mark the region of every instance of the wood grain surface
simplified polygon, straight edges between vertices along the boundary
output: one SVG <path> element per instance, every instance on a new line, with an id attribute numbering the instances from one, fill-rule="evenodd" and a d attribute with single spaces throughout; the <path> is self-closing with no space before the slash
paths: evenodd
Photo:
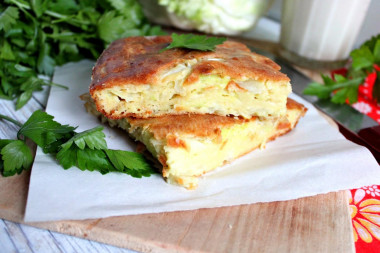
<path id="1" fill-rule="evenodd" d="M 7 252 L 38 253 L 87 253 L 91 252 L 106 253 L 136 253 L 133 251 L 113 246 L 68 235 L 34 227 L 5 220 L 0 220 L 0 252 L 9 253 Z"/>
<path id="2" fill-rule="evenodd" d="M 347 192 L 337 192 L 289 201 L 266 203 L 190 211 L 117 217 L 102 219 L 78 221 L 65 221 L 38 223 L 29 223 L 28 226 L 18 224 L 23 222 L 30 173 L 25 171 L 22 175 L 6 178 L 0 177 L 0 218 L 6 219 L 0 222 L 0 248 L 1 252 L 16 248 L 23 252 L 41 252 L 39 246 L 44 245 L 44 252 L 82 252 L 111 251 L 102 244 L 84 244 L 76 249 L 71 245 L 64 247 L 71 239 L 66 239 L 57 244 L 58 234 L 49 231 L 54 231 L 143 252 L 298 252 L 354 252 L 354 243 L 350 216 L 348 206 L 348 197 Z M 0 101 L 1 113 L 6 114 L 22 122 L 26 120 L 35 109 L 44 109 L 46 91 L 39 94 L 35 94 L 33 98 L 22 110 L 14 111 L 14 104 L 9 101 Z M 0 121 L 0 138 L 16 138 L 17 127 L 4 121 Z M 37 242 L 24 241 L 25 231 L 33 231 L 30 226 L 47 229 L 42 232 Z M 19 245 L 15 245 L 14 238 L 18 238 Z"/>
<path id="3" fill-rule="evenodd" d="M 65 221 L 38 223 L 29 223 L 29 225 L 77 236 L 143 252 L 185 252 L 189 251 L 202 252 L 251 252 L 255 250 L 262 252 L 354 252 L 354 247 L 348 205 L 348 198 L 346 192 L 337 192 L 289 201 L 266 203 L 190 211 L 117 217 L 102 219 L 79 221 Z M 8 178 L 0 178 L 0 217 L 17 222 L 22 222 L 27 190 L 28 173 L 24 173 L 19 176 Z"/>

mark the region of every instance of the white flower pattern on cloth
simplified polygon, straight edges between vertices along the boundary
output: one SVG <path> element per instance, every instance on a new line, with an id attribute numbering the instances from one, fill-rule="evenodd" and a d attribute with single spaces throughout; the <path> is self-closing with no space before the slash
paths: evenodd
<path id="1" fill-rule="evenodd" d="M 371 106 L 370 105 L 366 103 L 361 101 L 362 102 L 359 102 L 352 104 L 352 108 L 353 107 L 360 112 L 364 114 L 367 114 L 371 112 L 372 110 Z"/>
<path id="2" fill-rule="evenodd" d="M 377 185 L 373 185 L 373 186 L 362 187 L 362 188 L 366 193 L 367 194 L 371 195 L 372 197 L 379 196 L 380 196 L 380 188 L 379 190 Z"/>

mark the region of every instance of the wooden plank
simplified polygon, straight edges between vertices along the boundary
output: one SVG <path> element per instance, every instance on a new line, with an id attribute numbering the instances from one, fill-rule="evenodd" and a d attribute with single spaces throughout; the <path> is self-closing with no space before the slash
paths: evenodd
<path id="1" fill-rule="evenodd" d="M 17 175 L 12 177 L 4 177 L 0 176 L 0 217 L 8 220 L 13 221 L 19 222 L 23 220 L 23 216 L 25 211 L 26 201 L 30 175 L 30 171 L 24 171 L 21 175 Z"/>
<path id="2" fill-rule="evenodd" d="M 305 252 L 305 248 L 312 252 L 354 252 L 351 226 L 348 218 L 347 197 L 344 192 L 323 195 L 291 201 L 266 203 L 191 211 L 118 217 L 104 219 L 81 221 L 69 221 L 49 223 L 39 223 L 34 225 L 107 243 L 144 252 L 185 252 L 189 251 L 222 252 L 250 252 L 259 250 L 261 252 Z"/>
<path id="3" fill-rule="evenodd" d="M 97 252 L 101 253 L 105 252 L 122 253 L 135 253 L 135 251 L 120 248 L 113 246 L 92 241 L 84 239 L 78 237 L 70 236 L 66 234 L 54 232 L 49 231 L 50 234 L 59 248 L 65 253 L 80 253 Z"/>
<path id="4" fill-rule="evenodd" d="M 7 234 L 11 236 L 12 240 L 12 242 L 17 252 L 19 252 L 32 253 L 33 251 L 29 245 L 27 240 L 20 227 L 20 225 L 12 222 L 6 221 L 4 221 L 5 226 L 7 231 Z"/>
<path id="5" fill-rule="evenodd" d="M 8 228 L 3 220 L 0 220 L 0 243 L 1 247 L 0 249 L 4 252 L 16 252 L 17 250 L 17 249 L 11 238 L 10 232 L 9 232 Z"/>
<path id="6" fill-rule="evenodd" d="M 55 252 L 59 253 L 63 252 L 60 248 L 58 244 L 57 245 L 53 237 L 51 236 L 51 232 L 47 230 L 36 229 L 33 227 L 26 225 L 20 225 L 20 228 L 28 243 L 33 252 L 49 252 L 53 253 Z"/>
<path id="7" fill-rule="evenodd" d="M 67 221 L 36 223 L 31 223 L 30 225 L 105 243 L 144 252 L 185 252 L 189 250 L 213 252 L 250 252 L 255 249 L 264 252 L 304 252 L 306 248 L 314 252 L 354 252 L 354 246 L 348 205 L 348 197 L 345 192 L 337 192 L 289 201 L 266 203 L 190 211 L 117 217 L 103 219 L 79 221 Z M 27 190 L 28 174 L 24 173 L 19 176 L 8 178 L 0 178 L 0 217 L 18 222 L 22 222 Z"/>

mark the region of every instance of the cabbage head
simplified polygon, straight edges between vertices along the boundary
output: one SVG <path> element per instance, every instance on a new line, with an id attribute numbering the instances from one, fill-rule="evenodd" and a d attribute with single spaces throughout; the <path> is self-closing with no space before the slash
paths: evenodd
<path id="1" fill-rule="evenodd" d="M 232 35 L 237 34 L 252 28 L 255 23 L 268 9 L 272 1 L 262 0 L 158 0 L 158 6 L 153 7 L 151 4 L 157 1 L 145 1 L 141 0 L 146 14 L 150 19 L 156 23 L 170 25 L 187 30 L 196 30 L 213 34 L 225 34 Z M 149 6 L 144 2 L 151 2 Z"/>

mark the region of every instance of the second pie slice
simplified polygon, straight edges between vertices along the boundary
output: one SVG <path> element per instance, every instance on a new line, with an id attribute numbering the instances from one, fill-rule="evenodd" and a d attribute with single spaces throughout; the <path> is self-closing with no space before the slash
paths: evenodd
<path id="1" fill-rule="evenodd" d="M 168 183 L 180 185 L 190 189 L 197 188 L 198 177 L 255 149 L 264 146 L 269 141 L 292 130 L 307 110 L 304 106 L 291 99 L 287 103 L 287 111 L 286 116 L 266 118 L 253 117 L 249 119 L 238 117 L 227 117 L 207 114 L 173 115 L 142 119 L 130 117 L 114 120 L 107 118 L 97 111 L 92 99 L 87 95 L 83 95 L 82 99 L 86 101 L 85 106 L 89 112 L 107 122 L 112 126 L 117 126 L 127 131 L 132 138 L 144 144 L 146 148 L 155 159 L 161 164 L 162 174 Z"/>

